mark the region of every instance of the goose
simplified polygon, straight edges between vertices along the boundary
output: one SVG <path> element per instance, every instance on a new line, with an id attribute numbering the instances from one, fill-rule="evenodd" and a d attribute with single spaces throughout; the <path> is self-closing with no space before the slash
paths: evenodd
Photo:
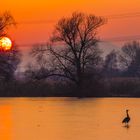
<path id="1" fill-rule="evenodd" d="M 123 119 L 122 123 L 125 123 L 126 127 L 127 126 L 130 120 L 130 117 L 128 113 L 129 110 L 126 110 L 126 114 L 127 116 Z"/>

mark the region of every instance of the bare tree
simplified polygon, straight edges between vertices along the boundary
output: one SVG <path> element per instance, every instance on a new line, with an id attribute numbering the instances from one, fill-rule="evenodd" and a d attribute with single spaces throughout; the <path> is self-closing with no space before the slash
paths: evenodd
<path id="1" fill-rule="evenodd" d="M 122 67 L 125 71 L 125 73 L 129 76 L 140 76 L 140 43 L 138 41 L 134 41 L 132 42 L 131 42 L 124 44 L 123 48 L 122 46 L 122 51 L 120 55 L 120 63 Z"/>
<path id="2" fill-rule="evenodd" d="M 4 12 L 3 14 L 0 14 L 0 36 L 2 36 L 6 34 L 6 32 L 5 32 L 8 28 L 9 26 L 13 25 L 17 24 L 16 23 L 12 15 L 8 12 Z"/>
<path id="3" fill-rule="evenodd" d="M 44 44 L 37 44 L 33 46 L 29 54 L 30 55 L 35 59 L 30 63 L 27 66 L 25 73 L 25 77 L 29 80 L 39 80 L 44 79 L 49 76 L 50 76 L 50 73 L 52 72 L 48 71 L 47 51 L 47 49 Z"/>
<path id="4" fill-rule="evenodd" d="M 13 50 L 8 51 L 4 51 L 0 52 L 0 79 L 6 81 L 8 81 L 14 78 L 14 74 L 16 70 L 18 65 L 20 62 L 20 60 L 21 56 L 19 51 L 16 46 L 11 49 Z"/>
<path id="5" fill-rule="evenodd" d="M 64 45 L 64 49 L 59 50 L 61 51 L 55 51 L 52 46 L 49 49 L 50 52 L 54 57 L 55 62 L 57 62 L 57 66 L 59 70 L 63 73 L 63 75 L 73 81 L 80 87 L 83 82 L 83 80 L 86 72 L 91 70 L 92 66 L 92 70 L 96 67 L 101 58 L 100 57 L 100 52 L 96 45 L 98 41 L 97 36 L 97 30 L 101 25 L 105 24 L 105 20 L 103 18 L 94 16 L 95 15 L 87 15 L 82 13 L 78 13 L 74 12 L 70 18 L 62 18 L 58 23 L 56 26 L 52 39 L 52 41 L 56 43 L 60 43 Z"/>
<path id="6" fill-rule="evenodd" d="M 118 64 L 119 60 L 118 62 L 118 56 L 119 56 L 117 51 L 113 50 L 106 56 L 104 64 L 103 73 L 108 77 L 116 76 L 118 74 L 119 68 Z"/>
<path id="7" fill-rule="evenodd" d="M 7 81 L 13 78 L 15 70 L 17 69 L 17 65 L 19 64 L 20 60 L 19 50 L 17 49 L 16 45 L 13 45 L 11 50 L 7 51 L 0 51 L 0 79 L 3 79 Z M 15 21 L 11 14 L 8 12 L 6 12 L 0 15 L 0 36 L 6 35 L 6 31 L 9 26 L 14 25 L 15 25 Z"/>
<path id="8" fill-rule="evenodd" d="M 46 45 L 46 52 L 48 52 L 50 57 L 49 61 L 51 62 L 51 72 L 48 76 L 54 75 L 66 78 L 74 82 L 78 86 L 80 87 L 83 83 L 85 77 L 87 73 L 92 73 L 95 69 L 99 68 L 99 63 L 101 60 L 100 53 L 101 53 L 97 46 L 97 42 L 100 40 L 97 37 L 97 29 L 101 26 L 106 22 L 104 18 L 93 16 L 95 15 L 88 15 L 81 13 L 75 13 L 77 12 L 73 13 L 71 17 L 67 18 L 63 18 L 59 20 L 55 28 L 55 30 L 51 39 L 51 40 L 53 44 L 49 45 Z M 40 51 L 38 50 L 33 53 L 37 56 L 38 56 L 40 52 L 44 53 L 44 51 Z"/>

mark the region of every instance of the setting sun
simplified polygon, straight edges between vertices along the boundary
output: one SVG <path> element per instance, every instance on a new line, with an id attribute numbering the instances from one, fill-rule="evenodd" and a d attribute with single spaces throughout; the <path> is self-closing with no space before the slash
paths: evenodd
<path id="1" fill-rule="evenodd" d="M 7 37 L 1 37 L 0 40 L 0 49 L 6 51 L 10 50 L 12 46 L 12 41 Z"/>

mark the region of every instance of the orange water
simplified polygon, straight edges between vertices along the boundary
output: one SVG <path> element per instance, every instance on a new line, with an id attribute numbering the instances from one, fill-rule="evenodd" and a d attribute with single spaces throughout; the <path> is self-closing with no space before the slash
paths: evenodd
<path id="1" fill-rule="evenodd" d="M 136 140 L 140 138 L 140 99 L 131 98 L 115 98 L 87 99 L 65 98 L 0 98 L 0 139 L 3 140 Z M 125 109 L 129 109 L 131 120 L 129 128 L 124 127 L 121 123 L 122 120 L 125 115 Z"/>

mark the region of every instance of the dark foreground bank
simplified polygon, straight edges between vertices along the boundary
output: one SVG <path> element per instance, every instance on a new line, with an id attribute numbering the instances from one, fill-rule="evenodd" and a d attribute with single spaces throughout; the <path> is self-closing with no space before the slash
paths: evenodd
<path id="1" fill-rule="evenodd" d="M 140 80 L 138 79 L 122 79 L 118 78 L 116 79 L 112 79 L 101 81 L 97 83 L 93 83 L 92 85 L 86 85 L 80 88 L 78 88 L 75 86 L 71 84 L 70 84 L 62 83 L 64 84 L 56 83 L 49 83 L 42 81 L 36 81 L 20 82 L 22 81 L 2 82 L 0 84 L 0 96 L 3 97 L 140 97 Z"/>

